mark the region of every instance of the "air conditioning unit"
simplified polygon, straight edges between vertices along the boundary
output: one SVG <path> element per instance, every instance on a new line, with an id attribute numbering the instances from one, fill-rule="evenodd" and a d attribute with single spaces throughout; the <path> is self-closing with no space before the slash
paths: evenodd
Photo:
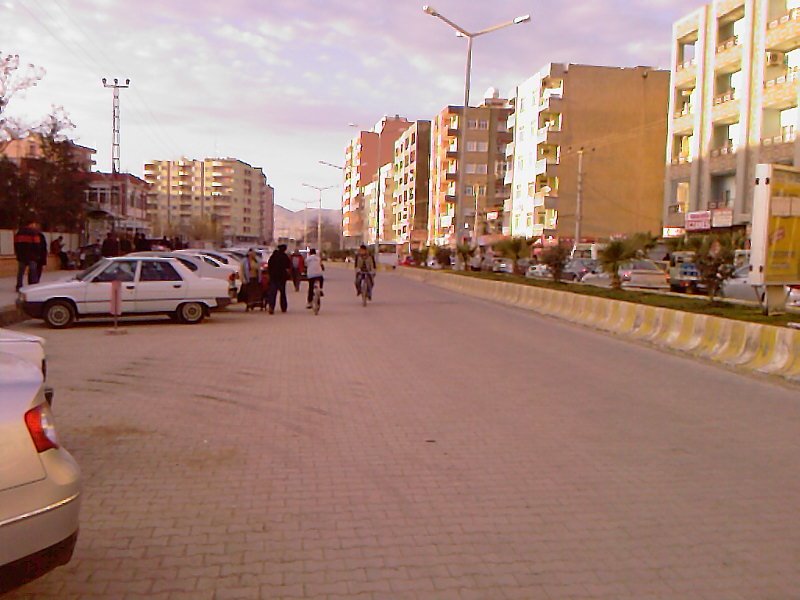
<path id="1" fill-rule="evenodd" d="M 767 52 L 767 66 L 783 66 L 786 62 L 786 57 L 785 53 L 781 52 Z"/>

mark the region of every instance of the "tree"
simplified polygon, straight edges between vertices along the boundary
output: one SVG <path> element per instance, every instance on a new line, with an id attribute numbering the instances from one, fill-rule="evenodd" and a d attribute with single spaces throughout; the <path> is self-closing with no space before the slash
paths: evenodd
<path id="1" fill-rule="evenodd" d="M 457 252 L 465 267 L 468 267 L 470 260 L 473 256 L 475 251 L 477 250 L 477 246 L 473 246 L 469 244 L 457 244 Z"/>
<path id="2" fill-rule="evenodd" d="M 418 249 L 412 249 L 411 251 L 412 257 L 416 265 L 424 267 L 427 266 L 427 262 L 430 248 L 426 246 L 423 246 Z"/>
<path id="3" fill-rule="evenodd" d="M 221 229 L 216 221 L 209 217 L 196 217 L 190 220 L 187 232 L 189 237 L 193 240 L 201 241 L 212 241 L 218 244 L 223 243 L 223 237 Z"/>
<path id="4" fill-rule="evenodd" d="M 45 70 L 32 64 L 22 66 L 19 55 L 4 54 L 0 53 L 0 153 L 13 140 L 22 138 L 31 128 L 27 126 L 20 120 L 8 116 L 6 110 L 13 97 L 17 94 L 35 86 L 44 76 Z"/>
<path id="5" fill-rule="evenodd" d="M 621 280 L 619 270 L 625 262 L 633 258 L 636 254 L 636 248 L 626 241 L 620 240 L 613 240 L 599 253 L 599 260 L 605 272 L 609 274 L 611 278 L 611 287 L 614 289 L 621 289 Z"/>
<path id="6" fill-rule="evenodd" d="M 523 237 L 515 237 L 503 240 L 495 244 L 493 248 L 504 257 L 513 259 L 513 266 L 514 274 L 520 274 L 518 262 L 521 258 L 529 256 L 531 242 Z"/>
<path id="7" fill-rule="evenodd" d="M 449 247 L 443 246 L 435 246 L 435 252 L 434 256 L 438 264 L 444 268 L 451 268 L 451 263 L 452 251 Z"/>
<path id="8" fill-rule="evenodd" d="M 326 247 L 335 248 L 339 247 L 340 235 L 340 231 L 337 226 L 323 219 L 322 224 L 322 245 L 324 249 Z M 317 243 L 317 222 L 309 225 L 305 233 L 303 242 L 310 247 L 316 247 Z M 321 251 L 323 249 L 317 249 Z"/>
<path id="9" fill-rule="evenodd" d="M 560 244 L 558 245 L 549 247 L 542 252 L 541 257 L 541 262 L 547 266 L 553 278 L 554 282 L 559 283 L 562 277 L 564 268 L 569 260 L 570 256 L 570 249 L 564 245 Z"/>
<path id="10" fill-rule="evenodd" d="M 628 243 L 637 255 L 642 256 L 646 256 L 658 245 L 659 237 L 648 232 L 640 232 L 634 234 L 628 239 Z"/>

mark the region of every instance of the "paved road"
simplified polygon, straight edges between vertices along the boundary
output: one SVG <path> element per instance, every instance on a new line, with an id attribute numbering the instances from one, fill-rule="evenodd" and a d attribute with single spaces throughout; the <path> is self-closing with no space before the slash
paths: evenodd
<path id="1" fill-rule="evenodd" d="M 62 438 L 81 463 L 86 477 L 82 532 L 74 562 L 8 598 L 256 598 L 709 599 L 783 599 L 800 597 L 800 395 L 796 390 L 749 378 L 509 308 L 495 306 L 385 274 L 378 281 L 375 303 L 364 310 L 357 304 L 348 273 L 333 270 L 321 316 L 314 318 L 301 307 L 296 294 L 288 315 L 229 313 L 198 326 L 137 323 L 126 337 L 106 336 L 102 325 L 51 333 L 31 323 L 19 327 L 48 337 L 52 382 L 57 388 L 56 409 Z"/>

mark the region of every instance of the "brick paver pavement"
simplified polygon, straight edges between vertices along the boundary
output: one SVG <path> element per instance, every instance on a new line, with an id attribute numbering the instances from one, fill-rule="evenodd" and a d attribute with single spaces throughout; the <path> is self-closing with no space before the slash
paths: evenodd
<path id="1" fill-rule="evenodd" d="M 32 322 L 19 328 L 47 336 L 56 413 L 63 441 L 82 464 L 86 479 L 81 536 L 74 561 L 8 598 L 214 598 L 637 599 L 781 600 L 800 597 L 800 394 L 794 389 L 746 377 L 520 311 L 461 297 L 387 274 L 379 277 L 375 303 L 364 310 L 356 301 L 348 273 L 332 270 L 321 316 L 309 316 L 294 293 L 289 315 L 243 314 L 237 308 L 202 325 L 136 324 L 124 338 L 105 335 L 105 326 L 86 326 L 53 333 Z"/>

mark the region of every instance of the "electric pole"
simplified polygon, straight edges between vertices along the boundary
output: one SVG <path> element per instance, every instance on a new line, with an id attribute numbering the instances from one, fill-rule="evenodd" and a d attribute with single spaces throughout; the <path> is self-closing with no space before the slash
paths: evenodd
<path id="1" fill-rule="evenodd" d="M 113 84 L 109 83 L 107 79 L 102 78 L 103 87 L 113 89 L 112 131 L 112 174 L 115 175 L 120 172 L 120 109 L 119 90 L 130 87 L 130 79 L 125 79 L 125 84 L 120 84 L 117 78 L 113 78 Z"/>
<path id="2" fill-rule="evenodd" d="M 580 243 L 582 222 L 582 206 L 583 184 L 583 161 L 584 149 L 580 148 L 577 152 L 577 170 L 578 168 L 577 177 L 576 210 L 575 219 L 575 237 L 573 251 L 577 250 L 578 244 Z"/>

